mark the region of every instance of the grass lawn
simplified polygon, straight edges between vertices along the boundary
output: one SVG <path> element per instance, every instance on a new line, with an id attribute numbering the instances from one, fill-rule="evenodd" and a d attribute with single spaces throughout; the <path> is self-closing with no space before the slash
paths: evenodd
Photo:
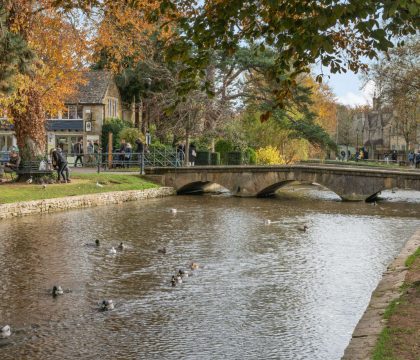
<path id="1" fill-rule="evenodd" d="M 0 184 L 0 204 L 5 203 L 10 203 L 24 201 L 37 200 L 96 193 L 116 191 L 136 190 L 140 190 L 158 187 L 159 186 L 142 178 L 138 175 L 124 174 L 100 173 L 86 173 L 80 174 L 72 172 L 71 183 L 65 184 L 48 184 L 45 189 L 40 185 L 36 184 L 16 183 L 6 183 Z M 97 181 L 102 187 L 96 185 Z"/>
<path id="2" fill-rule="evenodd" d="M 372 358 L 374 360 L 420 360 L 420 247 L 413 254 L 409 256 L 405 264 L 409 269 L 402 289 L 402 293 L 401 297 L 391 302 L 385 311 L 383 316 L 387 323 L 386 327 L 382 331 L 376 344 Z"/>

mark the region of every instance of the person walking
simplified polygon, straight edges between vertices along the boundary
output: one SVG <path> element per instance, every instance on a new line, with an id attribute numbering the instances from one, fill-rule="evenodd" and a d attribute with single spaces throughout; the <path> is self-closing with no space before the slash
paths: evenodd
<path id="1" fill-rule="evenodd" d="M 76 157 L 74 164 L 74 167 L 77 167 L 77 163 L 79 159 L 82 167 L 83 167 L 83 153 L 84 155 L 83 148 L 83 139 L 81 139 L 74 145 L 74 149 L 73 151 Z"/>
<path id="2" fill-rule="evenodd" d="M 130 143 L 127 143 L 125 149 L 124 157 L 125 161 L 125 163 L 128 169 L 130 167 L 130 163 L 132 155 L 132 147 Z"/>
<path id="3" fill-rule="evenodd" d="M 408 161 L 410 166 L 414 166 L 414 161 L 415 156 L 413 151 L 410 151 L 408 155 Z"/>
<path id="4" fill-rule="evenodd" d="M 196 152 L 196 148 L 194 144 L 192 142 L 189 148 L 189 160 L 190 166 L 194 166 L 195 164 L 197 154 Z"/>
<path id="5" fill-rule="evenodd" d="M 87 146 L 88 162 L 90 165 L 93 161 L 94 147 L 94 146 L 91 140 L 88 140 Z"/>
<path id="6" fill-rule="evenodd" d="M 420 151 L 419 149 L 415 156 L 415 168 L 420 168 Z"/>

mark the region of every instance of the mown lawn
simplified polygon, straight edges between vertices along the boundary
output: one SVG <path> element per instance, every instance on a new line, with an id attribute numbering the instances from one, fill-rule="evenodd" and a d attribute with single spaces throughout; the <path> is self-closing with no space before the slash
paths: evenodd
<path id="1" fill-rule="evenodd" d="M 7 203 L 63 197 L 105 192 L 133 190 L 140 190 L 159 187 L 157 185 L 146 180 L 137 175 L 128 174 L 96 173 L 86 173 L 82 174 L 72 173 L 71 183 L 65 184 L 47 184 L 45 190 L 42 185 L 21 183 L 6 183 L 0 184 L 0 204 Z M 98 182 L 101 186 L 97 185 Z"/>

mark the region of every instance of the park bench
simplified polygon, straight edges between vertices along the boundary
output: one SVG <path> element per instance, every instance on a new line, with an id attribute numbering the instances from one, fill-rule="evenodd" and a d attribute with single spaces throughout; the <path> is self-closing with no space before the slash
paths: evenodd
<path id="1" fill-rule="evenodd" d="M 53 174 L 53 171 L 50 166 L 46 160 L 34 160 L 30 161 L 22 161 L 18 169 L 15 171 L 16 175 L 20 176 L 24 176 L 29 178 L 33 176 L 48 176 Z M 41 168 L 41 161 L 45 161 L 47 163 L 46 164 L 45 168 Z M 11 174 L 13 180 L 13 172 L 7 172 Z"/>

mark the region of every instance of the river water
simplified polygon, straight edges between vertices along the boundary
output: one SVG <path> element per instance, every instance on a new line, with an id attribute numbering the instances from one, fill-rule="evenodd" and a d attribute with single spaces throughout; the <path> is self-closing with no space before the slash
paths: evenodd
<path id="1" fill-rule="evenodd" d="M 340 359 L 382 273 L 410 236 L 420 225 L 420 198 L 418 193 L 388 193 L 378 205 L 340 202 L 332 192 L 302 186 L 285 190 L 277 199 L 243 199 L 224 196 L 181 196 L 9 220 L 0 222 L 0 326 L 10 324 L 14 333 L 10 338 L 0 341 L 0 359 L 323 359 Z M 192 260 L 201 266 L 181 284 L 171 288 L 170 279 L 180 268 L 187 269 Z M 98 312 L 98 301 L 112 298 L 116 309 L 106 312 Z M 54 299 L 49 291 L 56 283 L 69 291 Z M 114 255 L 109 254 L 110 247 L 118 245 L 121 240 L 128 247 Z M 100 239 L 101 247 L 86 246 L 96 240 Z M 305 233 L 297 227 L 306 224 L 310 227 Z M 157 252 L 166 246 L 166 256 Z M 178 210 L 175 215 L 170 212 L 171 207 Z M 272 222 L 265 226 L 266 218 Z"/>

